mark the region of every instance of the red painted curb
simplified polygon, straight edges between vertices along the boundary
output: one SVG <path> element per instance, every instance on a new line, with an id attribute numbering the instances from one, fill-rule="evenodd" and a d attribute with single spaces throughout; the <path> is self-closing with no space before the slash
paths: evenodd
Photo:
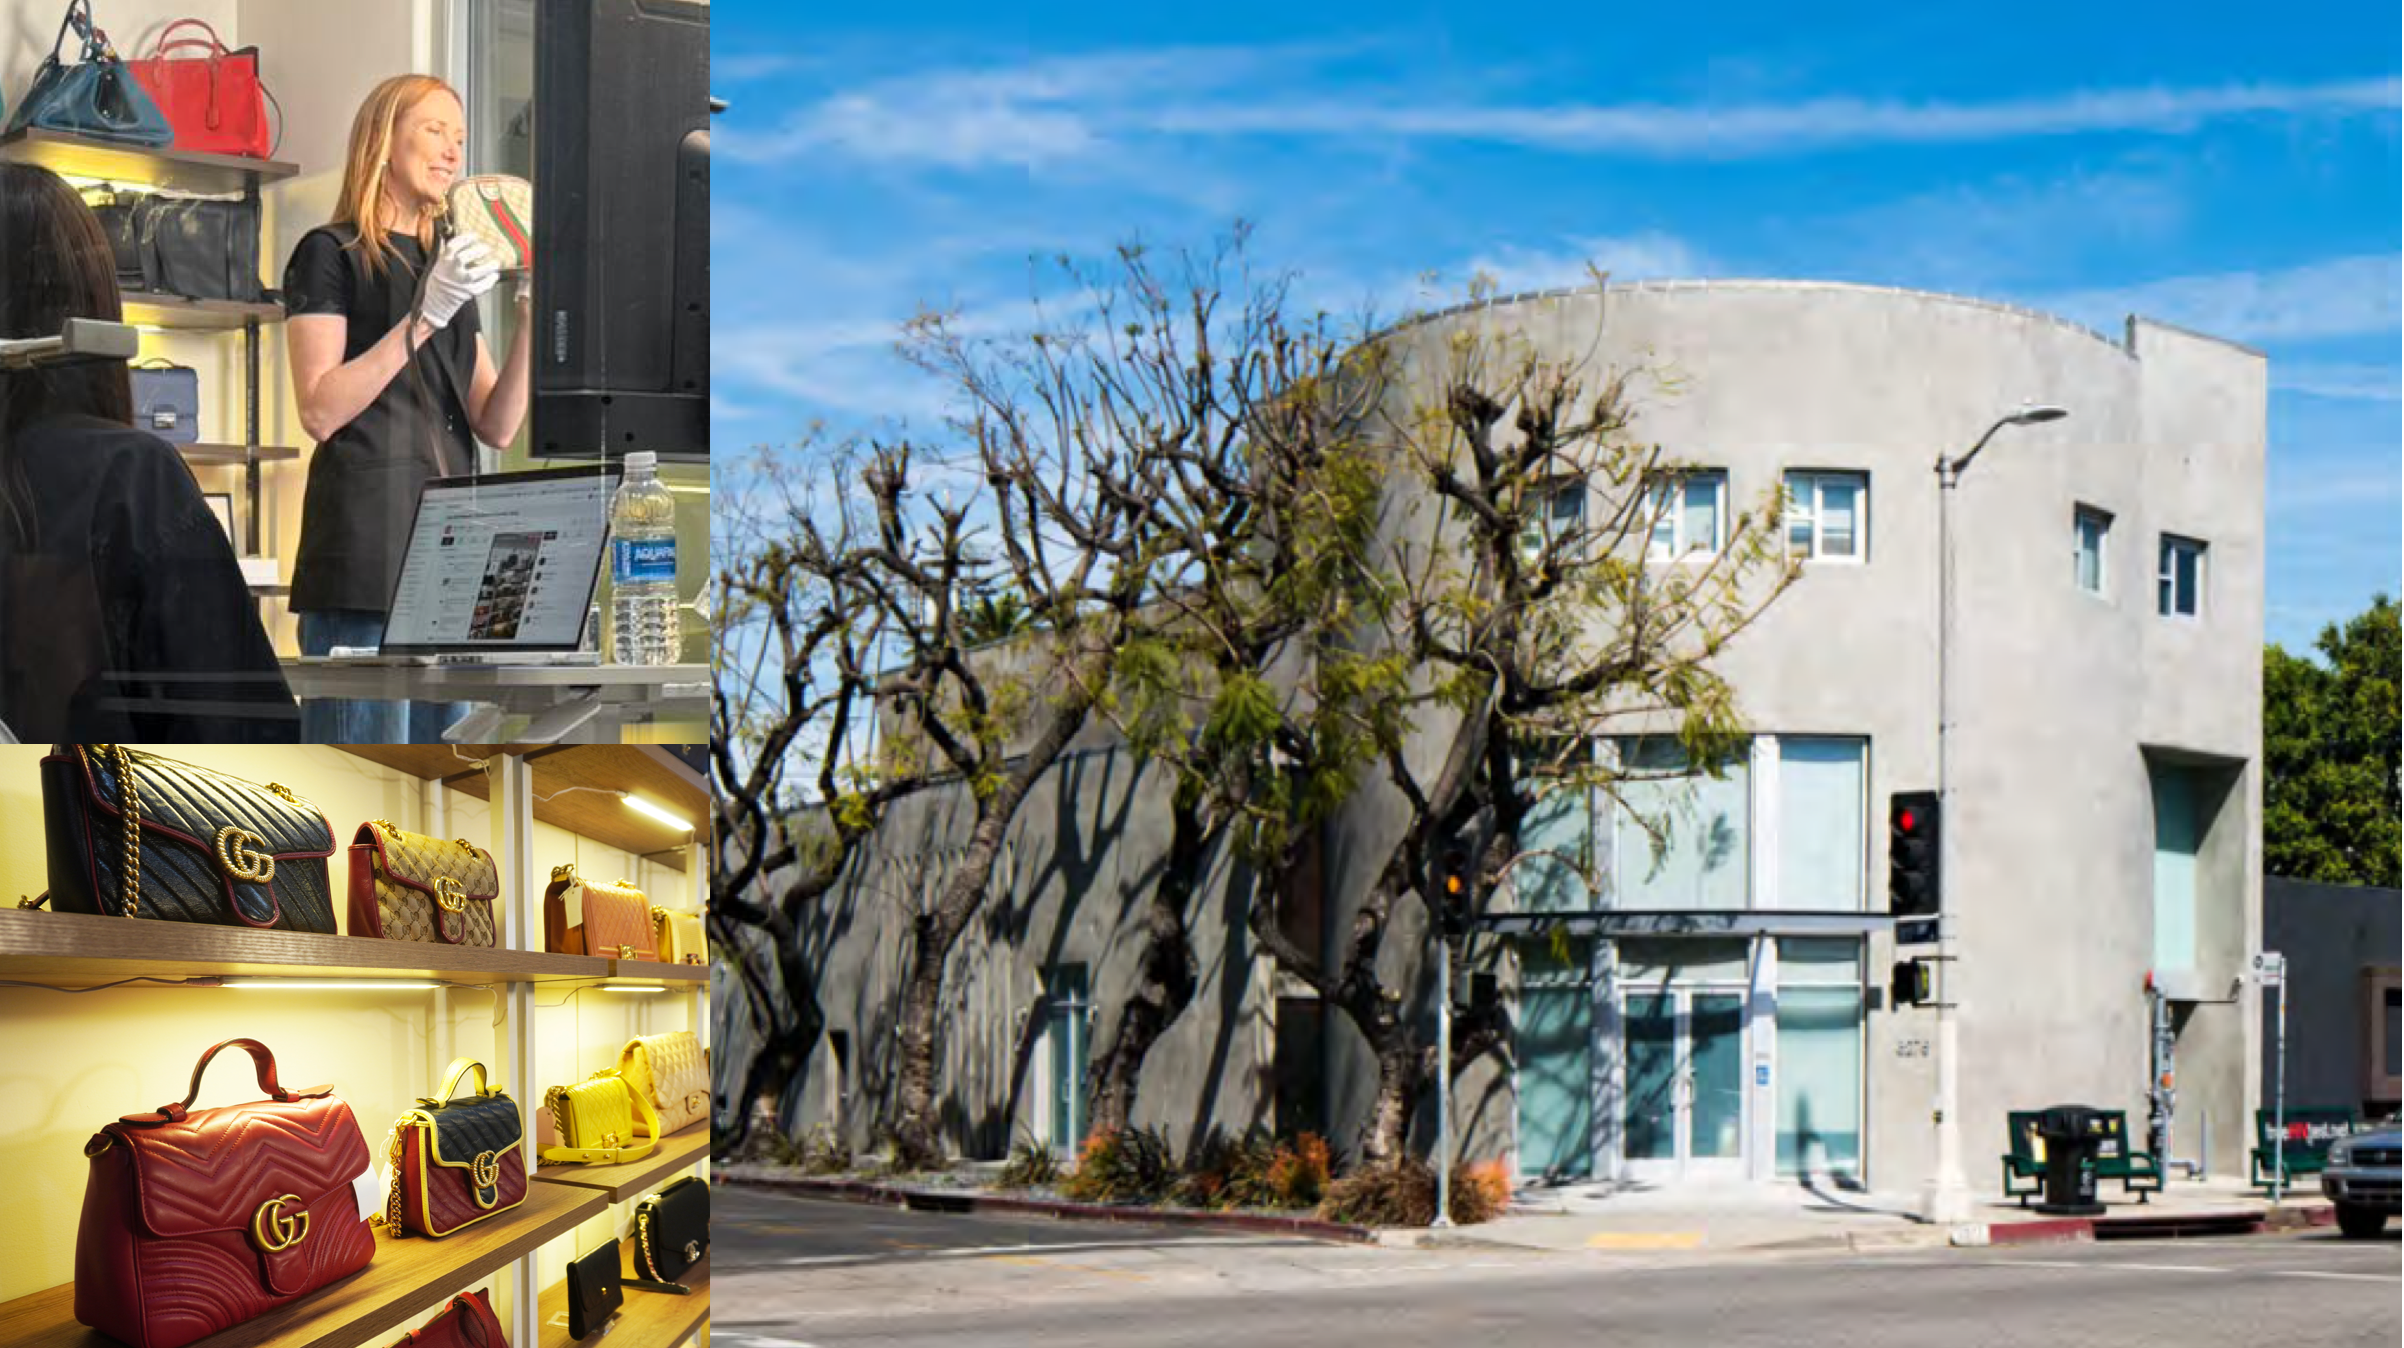
<path id="1" fill-rule="evenodd" d="M 2088 1219 L 2065 1218 L 1989 1224 L 1988 1240 L 1991 1245 L 2093 1240 L 2095 1223 Z"/>
<path id="2" fill-rule="evenodd" d="M 847 1201 L 925 1211 L 966 1212 L 1009 1212 L 1106 1223 L 1204 1226 L 1357 1243 L 1374 1243 L 1377 1234 L 1370 1229 L 1307 1218 L 1166 1208 L 1087 1204 L 960 1191 L 909 1189 L 855 1180 L 798 1176 L 791 1177 L 725 1174 L 720 1182 L 793 1189 Z"/>

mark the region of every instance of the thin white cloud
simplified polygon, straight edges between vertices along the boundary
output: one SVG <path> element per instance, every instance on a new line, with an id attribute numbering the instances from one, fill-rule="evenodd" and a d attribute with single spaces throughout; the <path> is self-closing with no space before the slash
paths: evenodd
<path id="1" fill-rule="evenodd" d="M 1590 284 L 1593 269 L 1605 272 L 1614 280 L 1695 279 L 1719 270 L 1688 242 L 1655 230 L 1619 237 L 1596 237 L 1568 240 L 1560 248 L 1528 248 L 1505 246 L 1471 260 L 1465 274 L 1489 278 L 1501 294 Z"/>
<path id="2" fill-rule="evenodd" d="M 1882 144 L 1957 143 L 2096 133 L 2182 134 L 2216 120 L 2242 117 L 2395 114 L 2403 86 L 2395 77 L 2302 84 L 2254 83 L 2209 87 L 2082 90 L 1982 103 L 1841 97 L 1734 104 L 1511 104 L 1430 99 L 1393 80 L 1342 99 L 1279 99 L 1274 92 L 1300 84 L 1292 69 L 1323 60 L 1326 49 L 1198 48 L 1105 53 L 993 68 L 936 70 L 883 78 L 832 94 L 799 110 L 772 133 L 723 127 L 720 150 L 738 160 L 772 162 L 808 155 L 838 155 L 881 165 L 1039 169 L 1147 138 L 1364 138 L 1506 144 L 1568 153 L 1707 158 L 1757 157 Z"/>
<path id="3" fill-rule="evenodd" d="M 2040 301 L 2040 307 L 2108 329 L 2129 313 L 2176 324 L 2210 335 L 2253 343 L 2317 339 L 2390 333 L 2404 326 L 2404 262 L 2392 253 L 2337 258 L 2281 270 L 2243 271 L 2171 278 L 2127 287 L 2081 292 Z"/>
<path id="4" fill-rule="evenodd" d="M 2394 364 L 2274 361 L 2271 367 L 2271 385 L 2274 390 L 2333 400 L 2404 401 L 2404 370 Z"/>

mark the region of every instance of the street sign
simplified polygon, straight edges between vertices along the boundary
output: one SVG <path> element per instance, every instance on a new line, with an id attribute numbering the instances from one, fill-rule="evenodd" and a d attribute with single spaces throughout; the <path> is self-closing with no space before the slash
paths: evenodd
<path id="1" fill-rule="evenodd" d="M 1898 921 L 1895 928 L 1897 944 L 1902 946 L 1939 944 L 1939 918 L 1928 918 Z"/>
<path id="2" fill-rule="evenodd" d="M 2252 959 L 2252 971 L 2260 984 L 2264 986 L 2284 986 L 2285 962 L 2282 952 L 2256 952 Z"/>

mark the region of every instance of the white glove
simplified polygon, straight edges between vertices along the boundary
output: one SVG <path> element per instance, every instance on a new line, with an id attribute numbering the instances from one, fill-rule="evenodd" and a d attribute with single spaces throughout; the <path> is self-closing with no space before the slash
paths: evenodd
<path id="1" fill-rule="evenodd" d="M 486 245 L 473 235 L 453 235 L 441 250 L 427 278 L 421 314 L 425 322 L 438 330 L 448 325 L 462 307 L 493 288 L 500 272 Z"/>

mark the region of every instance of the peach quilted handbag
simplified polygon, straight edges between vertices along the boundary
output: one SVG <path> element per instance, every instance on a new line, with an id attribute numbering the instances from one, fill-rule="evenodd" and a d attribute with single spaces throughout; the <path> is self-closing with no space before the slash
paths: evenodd
<path id="1" fill-rule="evenodd" d="M 646 895 L 623 880 L 612 886 L 577 877 L 572 864 L 555 868 L 545 894 L 544 915 L 546 949 L 555 952 L 647 961 L 657 960 L 653 923 Z"/>
<path id="2" fill-rule="evenodd" d="M 376 820 L 360 825 L 350 849 L 348 933 L 352 935 L 491 948 L 498 942 L 493 904 L 498 888 L 498 869 L 490 854 L 463 839 L 445 840 L 400 829 L 386 820 Z"/>
<path id="3" fill-rule="evenodd" d="M 696 1036 L 688 1030 L 631 1039 L 622 1051 L 617 1070 L 630 1086 L 648 1097 L 657 1112 L 658 1137 L 711 1118 L 709 1068 Z"/>

